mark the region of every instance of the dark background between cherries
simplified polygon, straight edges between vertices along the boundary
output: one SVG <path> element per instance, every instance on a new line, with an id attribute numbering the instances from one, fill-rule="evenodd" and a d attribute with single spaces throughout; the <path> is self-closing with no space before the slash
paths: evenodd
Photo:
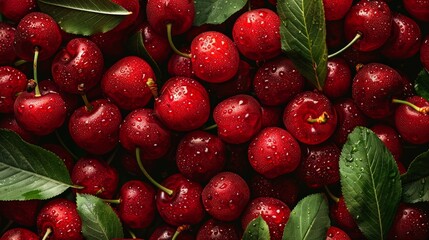
<path id="1" fill-rule="evenodd" d="M 112 222 L 111 236 L 122 230 L 122 236 L 149 239 L 170 239 L 180 225 L 179 239 L 265 239 L 270 233 L 271 239 L 294 239 L 299 227 L 308 229 L 311 237 L 324 235 L 329 239 L 363 239 L 378 231 L 369 230 L 362 220 L 366 215 L 347 205 L 341 193 L 347 165 L 339 166 L 340 154 L 344 164 L 347 152 L 354 155 L 353 144 L 368 152 L 380 152 L 391 162 L 397 161 L 402 175 L 410 167 L 412 173 L 400 179 L 408 184 L 428 180 L 428 141 L 423 128 L 409 136 L 400 136 L 395 122 L 419 124 L 408 118 L 394 118 L 394 111 L 409 111 L 405 106 L 391 103 L 392 98 L 404 99 L 417 95 L 429 97 L 428 76 L 424 71 L 428 63 L 428 46 L 424 57 L 419 51 L 425 37 L 428 42 L 429 20 L 406 9 L 404 5 L 417 1 L 371 1 L 398 14 L 395 21 L 408 23 L 401 34 L 412 36 L 392 48 L 393 31 L 383 31 L 380 25 L 393 21 L 381 11 L 369 17 L 368 25 L 357 23 L 364 35 L 358 42 L 337 57 L 329 59 L 328 68 L 337 74 L 335 82 L 314 80 L 311 73 L 299 74 L 303 67 L 295 61 L 301 56 L 280 52 L 280 34 L 272 38 L 253 39 L 262 50 L 248 49 L 238 41 L 240 34 L 248 35 L 245 20 L 238 18 L 248 10 L 270 9 L 269 15 L 277 11 L 275 1 L 251 1 L 219 24 L 188 28 L 194 19 L 188 14 L 180 15 L 180 22 L 172 25 L 173 40 L 184 55 L 198 56 L 191 68 L 190 59 L 172 53 L 164 29 L 165 23 L 157 13 L 157 0 L 146 6 L 146 1 L 113 1 L 129 11 L 140 13 L 125 17 L 113 30 L 106 33 L 90 33 L 85 41 L 81 35 L 52 31 L 54 22 L 46 19 L 46 35 L 55 36 L 41 47 L 38 64 L 39 87 L 42 94 L 65 99 L 54 109 L 60 109 L 56 120 L 50 108 L 34 113 L 34 121 L 16 120 L 21 112 L 1 109 L 0 127 L 15 131 L 24 139 L 56 154 L 63 159 L 74 185 L 86 187 L 69 189 L 47 200 L 0 201 L 1 234 L 11 229 L 26 228 L 42 237 L 49 226 L 53 229 L 50 239 L 82 239 L 81 230 L 94 238 L 84 226 L 108 229 L 106 222 Z M 408 197 L 392 204 L 392 228 L 383 232 L 385 239 L 429 239 L 429 198 L 425 193 L 420 197 Z M 343 29 L 348 1 L 324 1 L 326 7 L 327 21 L 321 24 L 326 32 L 326 48 L 330 54 L 345 46 L 357 33 L 354 28 Z M 17 68 L 20 82 L 14 91 L 22 92 L 18 98 L 32 97 L 34 86 L 22 80 L 33 78 L 33 48 L 8 46 L 1 49 L 1 65 Z M 26 14 L 41 11 L 35 2 L 19 3 L 8 0 L 0 0 L 3 22 L 0 42 L 10 43 L 9 37 Z M 216 56 L 214 70 L 207 69 L 213 62 L 204 62 L 204 53 L 195 53 L 195 36 L 210 30 L 221 32 L 227 36 L 212 35 L 227 42 L 228 57 Z M 61 61 L 71 57 L 63 48 L 73 49 L 72 43 L 87 48 L 89 65 L 83 66 L 84 75 L 73 68 L 63 68 Z M 189 192 L 178 200 L 153 186 L 142 173 L 135 157 L 136 144 L 140 147 L 143 165 L 152 177 L 174 191 L 181 187 Z M 365 126 L 377 134 L 392 153 L 391 157 L 377 141 L 370 150 L 352 139 L 363 135 L 372 141 L 372 133 L 361 127 L 346 144 L 348 135 L 354 126 Z M 325 134 L 315 136 L 302 135 L 308 125 L 293 119 L 294 114 L 305 114 L 309 109 L 320 114 L 311 117 Z M 131 92 L 123 93 L 115 89 L 127 85 L 114 75 L 119 61 L 137 70 L 126 80 Z M 192 96 L 185 99 L 192 109 L 170 100 L 168 94 L 176 85 L 187 86 Z M 106 125 L 86 126 L 83 117 L 89 109 L 110 114 Z M 281 157 L 268 158 L 258 149 L 262 146 L 278 147 L 281 156 L 287 155 L 288 162 L 281 162 Z M 143 140 L 134 132 L 141 121 L 152 128 Z M 105 219 L 97 224 L 84 221 L 82 230 L 78 218 L 104 215 Z M 370 72 L 384 79 L 384 85 L 371 85 L 366 79 Z M 64 73 L 68 71 L 80 76 L 79 81 L 85 83 L 82 89 Z M 154 78 L 155 83 L 142 88 L 140 75 Z M 383 97 L 381 89 L 386 89 L 389 102 L 372 102 L 373 97 Z M 26 144 L 4 131 L 10 142 L 26 148 Z M 76 210 L 76 192 L 94 194 L 105 201 L 86 195 L 78 195 L 79 215 Z M 241 109 L 234 118 L 225 119 L 225 113 L 234 108 Z M 299 110 L 300 103 L 310 99 L 319 103 Z M 310 216 L 322 225 L 295 222 Z M 416 33 L 414 23 L 420 28 L 420 42 L 412 44 Z M 230 55 L 232 44 L 238 47 L 241 55 Z M 85 201 L 98 206 L 84 210 L 81 203 Z M 85 106 L 79 95 L 85 92 L 90 104 Z M 429 17 L 429 2 L 422 0 L 425 12 Z M 88 166 L 98 169 L 96 173 L 84 172 Z M 24 239 L 33 239 L 30 232 L 21 233 Z M 428 105 L 427 100 L 419 99 L 412 103 Z M 329 3 L 341 10 L 329 12 Z M 261 24 L 268 29 L 279 22 Z M 67 219 L 55 226 L 48 222 Z M 242 23 L 244 32 L 232 26 Z M 120 221 L 106 203 L 115 208 Z M 165 83 L 172 76 L 185 76 Z M 195 145 L 196 138 L 208 144 Z M 52 162 L 59 159 L 55 156 L 47 154 Z M 127 189 L 142 193 L 137 197 L 132 197 L 133 192 Z M 386 171 L 398 167 L 387 164 Z M 219 194 L 222 185 L 229 190 Z M 268 145 L 268 141 L 277 141 L 278 145 Z M 50 214 L 54 207 L 58 212 L 56 216 Z M 186 8 L 189 1 L 175 9 Z M 421 124 L 427 127 L 427 115 Z M 362 4 L 366 1 L 354 1 L 353 5 Z M 263 208 L 263 219 L 257 218 Z M 179 116 L 185 118 L 184 122 L 178 121 Z M 418 140 L 407 140 L 417 135 Z M 285 83 L 283 75 L 290 77 Z M 248 123 L 242 119 L 254 119 Z M 154 100 L 153 93 L 160 95 Z"/>

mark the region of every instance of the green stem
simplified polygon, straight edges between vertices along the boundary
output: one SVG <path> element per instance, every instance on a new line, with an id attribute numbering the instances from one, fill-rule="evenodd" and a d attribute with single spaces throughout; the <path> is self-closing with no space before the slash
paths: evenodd
<path id="1" fill-rule="evenodd" d="M 427 114 L 429 113 L 429 107 L 419 107 L 412 103 L 404 100 L 397 99 L 393 99 L 392 101 L 393 103 L 397 103 L 406 105 L 410 107 L 416 111 L 420 113 Z"/>
<path id="2" fill-rule="evenodd" d="M 170 46 L 174 52 L 180 56 L 186 57 L 187 58 L 191 58 L 191 55 L 189 54 L 184 53 L 178 50 L 175 46 L 173 42 L 172 35 L 172 25 L 173 24 L 169 23 L 166 25 L 167 29 L 167 35 L 168 41 L 170 45 Z"/>
<path id="3" fill-rule="evenodd" d="M 207 127 L 202 130 L 205 131 L 211 130 L 217 128 L 217 124 L 213 124 L 213 125 Z"/>
<path id="4" fill-rule="evenodd" d="M 132 238 L 132 239 L 136 239 L 137 238 L 135 234 L 130 230 L 128 228 L 128 232 Z"/>
<path id="5" fill-rule="evenodd" d="M 155 99 L 158 98 L 158 88 L 156 83 L 153 78 L 148 78 L 147 82 L 146 83 Z"/>
<path id="6" fill-rule="evenodd" d="M 174 234 L 172 238 L 172 240 L 176 240 L 178 236 L 179 236 L 181 232 L 186 230 L 189 229 L 190 226 L 188 225 L 181 225 L 183 226 L 179 226 Z"/>
<path id="7" fill-rule="evenodd" d="M 41 95 L 40 90 L 38 84 L 38 75 L 37 71 L 38 63 L 39 52 L 39 48 L 36 46 L 34 49 L 33 69 L 33 78 L 36 83 L 35 91 L 35 95 L 36 97 L 40 97 Z"/>
<path id="8" fill-rule="evenodd" d="M 309 117 L 307 120 L 307 122 L 312 123 L 326 123 L 329 118 L 329 115 L 325 112 L 323 112 L 319 117 L 314 119 L 314 118 Z"/>
<path id="9" fill-rule="evenodd" d="M 112 154 L 111 154 L 107 160 L 107 164 L 110 165 L 112 161 L 113 161 L 117 154 L 119 150 L 119 147 L 116 147 Z"/>
<path id="10" fill-rule="evenodd" d="M 55 134 L 57 139 L 62 147 L 72 156 L 74 160 L 78 160 L 80 158 L 72 152 L 67 146 L 64 142 L 60 135 L 58 131 L 55 131 Z"/>
<path id="11" fill-rule="evenodd" d="M 332 193 L 326 185 L 324 187 L 327 193 L 331 199 L 337 203 L 339 202 L 339 198 L 337 197 L 333 194 Z"/>
<path id="12" fill-rule="evenodd" d="M 75 189 L 84 189 L 84 187 L 83 186 L 75 185 L 70 186 Z"/>
<path id="13" fill-rule="evenodd" d="M 108 203 L 116 204 L 120 204 L 121 200 L 120 202 L 120 199 L 102 199 L 103 202 Z"/>
<path id="14" fill-rule="evenodd" d="M 22 65 L 26 63 L 27 63 L 27 61 L 22 59 L 18 60 L 14 62 L 14 66 L 17 67 Z"/>
<path id="15" fill-rule="evenodd" d="M 83 100 L 85 105 L 85 109 L 89 112 L 93 110 L 93 107 L 90 103 L 86 95 L 87 94 L 81 94 L 81 96 Z"/>
<path id="16" fill-rule="evenodd" d="M 358 32 L 352 40 L 344 47 L 338 51 L 332 54 L 328 55 L 328 58 L 331 58 L 336 56 L 342 53 L 343 52 L 356 42 L 362 37 L 362 33 Z"/>
<path id="17" fill-rule="evenodd" d="M 139 166 L 139 167 L 148 180 L 157 187 L 161 190 L 165 192 L 166 193 L 171 196 L 173 194 L 173 190 L 167 188 L 158 183 L 158 182 L 151 177 L 145 169 L 142 163 L 140 156 L 140 148 L 137 147 L 135 151 L 137 162 Z"/>
<path id="18" fill-rule="evenodd" d="M 45 233 L 42 239 L 43 240 L 49 239 L 48 238 L 51 233 L 52 233 L 52 229 L 51 228 L 47 228 Z"/>

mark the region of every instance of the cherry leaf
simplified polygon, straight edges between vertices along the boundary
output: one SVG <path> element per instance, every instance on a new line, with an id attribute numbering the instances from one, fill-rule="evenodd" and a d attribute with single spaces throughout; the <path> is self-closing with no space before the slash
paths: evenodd
<path id="1" fill-rule="evenodd" d="M 292 211 L 290 215 L 289 219 L 284 229 L 283 236 L 282 240 L 300 240 L 321 239 L 325 239 L 327 231 L 330 225 L 329 213 L 329 209 L 328 202 L 326 198 L 323 194 L 313 194 L 306 197 L 299 202 Z"/>
<path id="2" fill-rule="evenodd" d="M 72 186 L 72 182 L 70 178 L 69 173 L 63 161 L 57 155 L 38 146 L 24 142 L 16 133 L 5 129 L 0 129 L 0 200 L 19 200 L 46 199 L 54 197 L 62 193 Z"/>
<path id="3" fill-rule="evenodd" d="M 327 58 L 328 54 L 326 42 L 326 30 L 323 4 L 323 0 L 286 0 L 277 2 L 277 11 L 281 20 L 280 34 L 281 36 L 282 48 L 293 62 L 303 76 L 307 78 L 318 90 L 322 90 L 327 74 Z"/>
<path id="4" fill-rule="evenodd" d="M 82 233 L 86 240 L 108 240 L 116 238 L 123 238 L 123 230 L 122 225 L 117 215 L 110 206 L 101 199 L 91 195 L 85 194 L 77 194 L 76 200 L 77 204 L 77 210 L 79 215 L 82 220 Z"/>
<path id="5" fill-rule="evenodd" d="M 74 34 L 79 34 L 87 36 L 97 33 L 104 33 L 114 28 L 122 21 L 124 17 L 132 13 L 128 11 L 121 6 L 108 0 L 72 0 L 74 1 L 66 0 L 38 0 L 38 5 L 43 12 L 53 17 L 64 31 Z"/>
<path id="6" fill-rule="evenodd" d="M 404 202 L 413 203 L 420 202 L 429 201 L 429 160 L 428 162 L 429 154 L 429 150 L 417 156 L 410 164 L 406 173 L 401 176 L 403 187 L 403 194 L 402 198 Z"/>
<path id="7" fill-rule="evenodd" d="M 420 71 L 420 72 L 415 80 L 414 88 L 415 88 L 417 95 L 418 95 L 424 98 L 429 101 L 429 73 L 424 69 Z"/>
<path id="8" fill-rule="evenodd" d="M 231 16 L 238 11 L 244 7 L 248 0 L 195 0 L 195 17 L 193 25 L 198 26 L 205 24 L 220 24 L 224 22 Z"/>
<path id="9" fill-rule="evenodd" d="M 243 234 L 243 238 L 241 239 L 250 240 L 261 240 L 270 239 L 269 227 L 268 226 L 264 219 L 260 216 L 258 216 L 258 217 L 254 219 L 247 225 L 246 229 Z"/>
<path id="10" fill-rule="evenodd" d="M 374 132 L 367 128 L 363 127 L 356 127 L 351 134 L 348 135 L 348 139 L 343 147 L 339 162 L 342 192 L 347 207 L 363 234 L 369 239 L 385 239 L 396 214 L 396 210 L 401 199 L 402 190 L 399 171 L 392 155 Z"/>

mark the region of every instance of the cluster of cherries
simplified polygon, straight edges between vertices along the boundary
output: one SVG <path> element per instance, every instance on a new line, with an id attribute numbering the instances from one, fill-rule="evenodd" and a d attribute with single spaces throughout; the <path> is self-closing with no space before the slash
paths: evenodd
<path id="1" fill-rule="evenodd" d="M 348 134 L 357 126 L 366 126 L 376 133 L 393 155 L 402 174 L 409 159 L 405 155 L 403 146 L 422 148 L 429 143 L 429 101 L 415 94 L 411 80 L 416 77 L 415 70 L 406 71 L 411 66 L 429 70 L 429 0 L 378 1 L 324 0 L 328 47 L 330 51 L 326 81 L 323 87 L 316 88 L 308 83 L 291 61 L 281 50 L 280 19 L 273 1 L 251 0 L 249 10 L 244 8 L 221 25 L 192 26 L 196 11 L 192 0 L 112 0 L 132 13 L 111 31 L 86 37 L 65 33 L 51 17 L 39 10 L 35 1 L 0 0 L 0 11 L 6 21 L 0 23 L 0 127 L 14 131 L 27 141 L 54 152 L 63 159 L 70 172 L 73 183 L 81 188 L 50 200 L 10 201 L 0 202 L 1 225 L 12 220 L 12 227 L 6 227 L 1 240 L 14 239 L 83 239 L 81 219 L 77 213 L 74 192 L 92 194 L 111 204 L 123 225 L 136 240 L 136 235 L 149 239 L 217 239 L 228 240 L 241 239 L 244 229 L 256 217 L 261 216 L 267 222 L 272 240 L 281 239 L 292 208 L 305 194 L 331 189 L 330 215 L 333 226 L 328 229 L 326 240 L 364 239 L 341 197 L 333 196 L 339 193 L 339 158 Z M 429 207 L 427 203 L 411 204 L 402 202 L 387 238 L 406 240 L 429 239 Z M 143 58 L 127 54 L 127 40 L 135 33 L 142 34 L 146 51 L 158 65 L 159 72 Z M 85 151 L 78 158 L 72 148 Z"/>

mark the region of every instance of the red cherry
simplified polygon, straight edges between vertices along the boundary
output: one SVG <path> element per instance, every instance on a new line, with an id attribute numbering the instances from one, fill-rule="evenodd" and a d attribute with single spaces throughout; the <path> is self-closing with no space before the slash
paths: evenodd
<path id="1" fill-rule="evenodd" d="M 194 72 L 193 72 L 191 64 L 191 59 L 187 57 L 179 55 L 180 54 L 174 53 L 170 56 L 170 57 L 168 61 L 168 73 L 173 77 L 182 77 L 195 78 Z M 187 49 L 181 49 L 182 52 L 185 53 L 189 54 L 191 50 Z"/>
<path id="2" fill-rule="evenodd" d="M 12 228 L 8 230 L 0 237 L 0 240 L 39 240 L 39 238 L 37 234 L 25 228 Z"/>
<path id="3" fill-rule="evenodd" d="M 403 143 L 401 137 L 395 129 L 387 125 L 380 124 L 376 124 L 378 125 L 375 125 L 370 128 L 378 137 L 392 154 L 396 161 L 400 161 L 401 156 L 403 151 L 403 146 L 402 148 Z"/>
<path id="4" fill-rule="evenodd" d="M 427 0 L 402 0 L 403 4 L 407 12 L 414 18 L 421 21 L 428 22 L 429 22 L 429 1 Z"/>
<path id="5" fill-rule="evenodd" d="M 420 50 L 420 59 L 423 66 L 428 72 L 429 70 L 429 33 L 424 39 L 421 45 Z"/>
<path id="6" fill-rule="evenodd" d="M 0 12 L 8 19 L 16 23 L 18 23 L 23 17 L 36 9 L 37 5 L 37 1 L 35 0 L 18 1 L 12 0 L 0 0 Z"/>
<path id="7" fill-rule="evenodd" d="M 4 217 L 4 218 L 14 222 L 15 223 L 23 226 L 32 227 L 36 225 L 36 219 L 39 211 L 42 205 L 42 200 L 26 200 L 24 201 L 0 201 L 0 216 Z"/>
<path id="8" fill-rule="evenodd" d="M 344 59 L 339 57 L 335 57 L 328 60 L 328 71 L 324 86 L 323 87 L 323 92 L 328 98 L 333 99 L 343 97 L 349 93 L 352 82 L 352 76 L 350 68 L 347 63 Z"/>
<path id="9" fill-rule="evenodd" d="M 281 54 L 280 27 L 280 19 L 276 12 L 266 8 L 260 8 L 254 10 L 248 11 L 239 16 L 235 22 L 232 31 L 233 39 L 238 49 L 242 55 L 252 60 L 259 61 L 271 59 Z"/>
<path id="10" fill-rule="evenodd" d="M 161 226 L 157 226 L 150 236 L 149 240 L 171 240 L 177 230 L 177 229 L 167 225 L 159 225 Z M 195 240 L 195 236 L 188 232 L 189 231 L 185 231 L 181 233 L 177 236 L 176 240 Z"/>
<path id="11" fill-rule="evenodd" d="M 119 32 L 131 26 L 137 19 L 139 15 L 140 7 L 140 1 L 138 0 L 110 0 L 113 2 L 121 6 L 125 9 L 132 13 L 128 15 L 113 29 L 110 31 Z"/>
<path id="12" fill-rule="evenodd" d="M 191 55 L 192 69 L 197 77 L 207 82 L 216 83 L 224 82 L 234 77 L 238 70 L 240 60 L 238 51 L 231 39 L 222 33 L 214 31 L 207 31 L 209 32 L 204 32 L 195 37 L 191 44 Z"/>
<path id="13" fill-rule="evenodd" d="M 166 37 L 162 35 L 160 35 L 150 26 L 148 22 L 143 22 L 136 28 L 135 32 L 141 31 L 142 36 L 145 49 L 152 58 L 154 60 L 159 64 L 164 63 L 169 57 L 172 50 Z"/>
<path id="14" fill-rule="evenodd" d="M 343 197 L 340 197 L 338 202 L 335 202 L 330 208 L 330 216 L 332 220 L 336 225 L 346 232 L 350 236 L 354 239 L 362 239 L 363 235 L 352 216 L 349 212 L 347 208 Z"/>
<path id="15" fill-rule="evenodd" d="M 332 226 L 328 229 L 326 236 L 327 234 L 326 240 L 351 240 L 351 239 L 344 231 L 339 228 Z"/>
<path id="16" fill-rule="evenodd" d="M 16 59 L 16 55 L 13 46 L 15 36 L 15 32 L 16 30 L 13 26 L 6 23 L 1 22 L 0 25 L 0 65 L 12 65 L 14 60 Z M 1 9 L 0 12 L 2 12 Z M 0 3 L 1 5 L 1 0 Z"/>
<path id="17" fill-rule="evenodd" d="M 18 94 L 26 90 L 27 84 L 27 78 L 24 73 L 12 67 L 8 66 L 0 66 L 0 113 L 9 113 L 13 112 L 13 108 L 16 97 Z"/>
<path id="18" fill-rule="evenodd" d="M 353 0 L 323 0 L 323 4 L 325 15 L 325 19 L 328 21 L 339 20 L 343 18 L 347 13 L 351 7 L 353 2 Z"/>
<path id="19" fill-rule="evenodd" d="M 427 204 L 423 203 L 412 204 L 410 203 L 400 203 L 394 220 L 388 235 L 388 239 L 414 240 L 422 240 L 429 239 L 429 228 L 427 227 L 429 224 L 429 208 Z"/>
<path id="20" fill-rule="evenodd" d="M 39 137 L 32 133 L 24 129 L 18 124 L 14 115 L 15 114 L 2 114 L 4 115 L 0 115 L 0 128 L 2 128 L 10 130 L 16 133 L 25 141 L 34 144 L 38 142 L 39 138 Z"/>
<path id="21" fill-rule="evenodd" d="M 241 236 L 240 231 L 239 231 L 237 226 L 232 223 L 220 221 L 213 219 L 208 219 L 199 229 L 196 238 L 196 240 L 239 240 Z"/>

